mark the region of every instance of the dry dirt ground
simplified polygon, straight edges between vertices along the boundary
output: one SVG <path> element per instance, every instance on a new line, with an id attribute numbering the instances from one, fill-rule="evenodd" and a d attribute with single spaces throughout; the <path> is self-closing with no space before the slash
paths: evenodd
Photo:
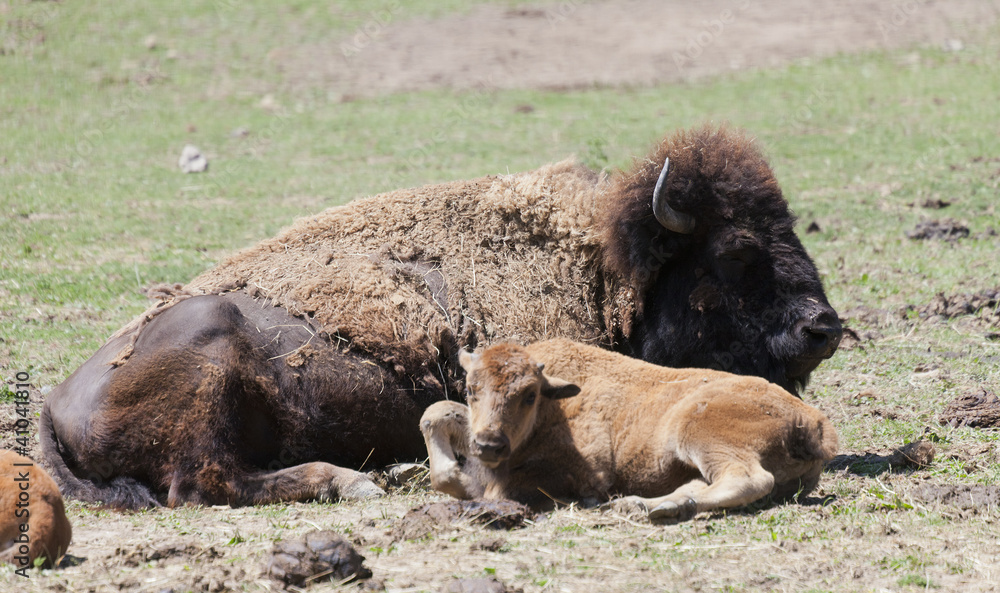
<path id="1" fill-rule="evenodd" d="M 323 88 L 346 97 L 437 88 L 528 88 L 563 89 L 599 86 L 634 86 L 688 80 L 748 68 L 781 65 L 802 58 L 918 44 L 956 44 L 969 30 L 993 24 L 1000 13 L 1000 5 L 993 0 L 900 0 L 892 3 L 875 0 L 834 0 L 810 3 L 799 0 L 707 0 L 700 2 L 667 2 L 663 0 L 629 0 L 614 2 L 563 1 L 537 6 L 486 5 L 461 14 L 430 20 L 396 22 L 399 3 L 389 2 L 351 35 L 320 44 L 275 49 L 269 57 L 294 85 Z"/>
<path id="2" fill-rule="evenodd" d="M 395 591 L 455 590 L 454 577 L 497 578 L 511 591 L 754 590 L 897 590 L 988 591 L 1000 589 L 997 488 L 942 488 L 924 471 L 893 473 L 875 470 L 890 452 L 845 452 L 825 475 L 819 491 L 799 505 L 759 507 L 727 515 L 704 515 L 682 525 L 662 526 L 613 513 L 567 507 L 511 531 L 494 531 L 463 516 L 444 521 L 431 531 L 399 532 L 406 512 L 426 502 L 447 500 L 416 480 L 393 490 L 390 496 L 376 503 L 295 504 L 253 509 L 204 508 L 158 509 L 141 513 L 121 513 L 69 503 L 75 538 L 61 568 L 22 579 L 0 568 L 0 591 L 172 591 L 275 590 L 264 574 L 271 545 L 319 528 L 337 530 L 355 543 L 373 574 L 367 586 Z M 644 0 L 584 3 L 571 1 L 537 7 L 485 6 L 435 20 L 397 20 L 394 2 L 354 33 L 321 45 L 278 48 L 269 57 L 294 85 L 325 88 L 344 97 L 441 87 L 561 88 L 664 83 L 840 52 L 923 44 L 958 44 L 965 35 L 997 21 L 997 4 L 983 0 L 921 1 L 833 0 L 826 2 L 713 0 L 691 3 Z M 0 410 L 1 446 L 11 447 L 12 405 Z M 988 443 L 984 449 L 950 452 L 960 463 L 999 453 Z M 970 527 L 952 535 L 941 525 L 948 520 L 967 521 Z M 335 584 L 315 584 L 311 590 L 334 590 Z M 44 395 L 33 390 L 36 409 Z"/>

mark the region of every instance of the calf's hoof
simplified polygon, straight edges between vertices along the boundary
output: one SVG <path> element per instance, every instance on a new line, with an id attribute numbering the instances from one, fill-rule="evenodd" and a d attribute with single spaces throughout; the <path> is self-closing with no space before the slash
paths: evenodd
<path id="1" fill-rule="evenodd" d="M 692 519 L 697 513 L 697 504 L 693 499 L 689 498 L 679 505 L 671 501 L 665 501 L 650 511 L 648 517 L 651 521 L 664 520 L 686 521 Z"/>
<path id="2" fill-rule="evenodd" d="M 384 491 L 366 476 L 353 481 L 346 485 L 341 486 L 338 491 L 340 498 L 352 500 L 359 499 L 367 499 L 381 497 L 385 495 Z"/>

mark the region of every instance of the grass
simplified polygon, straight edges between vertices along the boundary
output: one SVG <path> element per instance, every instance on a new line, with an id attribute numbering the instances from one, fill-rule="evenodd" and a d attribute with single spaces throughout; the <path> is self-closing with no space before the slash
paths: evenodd
<path id="1" fill-rule="evenodd" d="M 908 493 L 916 482 L 996 484 L 1000 476 L 1000 435 L 995 431 L 941 426 L 936 418 L 948 401 L 972 387 L 1000 388 L 1000 344 L 986 335 L 997 330 L 971 318 L 922 320 L 904 311 L 935 296 L 1000 287 L 999 241 L 987 231 L 1000 228 L 996 206 L 1000 177 L 1000 35 L 971 40 L 961 52 L 924 49 L 842 56 L 670 87 L 553 92 L 523 91 L 424 92 L 342 102 L 292 82 L 269 64 L 270 51 L 362 28 L 374 17 L 368 2 L 213 3 L 13 3 L 0 22 L 0 359 L 5 380 L 17 370 L 30 371 L 34 387 L 54 386 L 91 355 L 109 334 L 145 308 L 144 286 L 186 281 L 235 250 L 267 237 L 296 218 L 365 195 L 401 187 L 531 168 L 575 153 L 594 167 L 622 167 L 667 131 L 711 120 L 746 127 L 759 137 L 800 220 L 800 235 L 824 276 L 830 301 L 845 315 L 864 307 L 884 311 L 877 324 L 852 314 L 851 328 L 879 336 L 824 363 L 805 396 L 835 419 L 845 452 L 886 450 L 921 438 L 936 440 L 939 458 L 928 470 L 904 472 L 864 462 L 824 477 L 825 502 L 718 514 L 668 529 L 568 509 L 523 532 L 508 534 L 505 547 L 444 570 L 467 576 L 491 574 L 532 591 L 611 580 L 616 590 L 639 590 L 651 582 L 680 582 L 715 590 L 862 590 L 875 584 L 903 591 L 941 589 L 999 576 L 988 566 L 997 536 L 995 508 L 976 516 L 916 500 Z M 393 544 L 380 535 L 410 502 L 368 510 L 349 505 L 300 505 L 241 510 L 236 519 L 203 528 L 204 509 L 157 510 L 135 518 L 173 537 L 199 538 L 258 560 L 265 544 L 308 527 L 299 517 L 369 540 L 362 546 L 397 586 L 408 580 L 392 568 L 424 553 L 412 542 Z M 948 216 L 966 222 L 973 236 L 954 243 L 908 240 L 904 233 L 923 219 Z M 175 167 L 181 147 L 197 144 L 212 161 L 208 173 L 185 177 Z M 419 1 L 400 6 L 393 20 L 465 10 L 469 3 Z M 482 534 L 462 531 L 421 544 L 463 554 Z M 73 520 L 87 527 L 121 519 L 112 513 L 71 502 Z M 951 201 L 943 212 L 921 208 L 923 201 Z M 727 572 L 719 567 L 740 562 L 751 566 Z M 804 234 L 812 221 L 821 231 Z"/>

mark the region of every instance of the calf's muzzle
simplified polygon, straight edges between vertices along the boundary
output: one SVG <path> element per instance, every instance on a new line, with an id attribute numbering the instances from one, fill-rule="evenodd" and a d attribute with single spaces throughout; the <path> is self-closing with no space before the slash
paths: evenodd
<path id="1" fill-rule="evenodd" d="M 487 465 L 495 465 L 506 459 L 510 453 L 510 442 L 507 436 L 498 431 L 484 431 L 475 434 L 472 439 L 470 450 L 471 454 Z"/>

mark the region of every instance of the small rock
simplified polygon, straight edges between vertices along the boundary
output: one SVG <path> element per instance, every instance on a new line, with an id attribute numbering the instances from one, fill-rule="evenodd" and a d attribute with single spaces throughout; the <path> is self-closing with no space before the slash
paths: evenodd
<path id="1" fill-rule="evenodd" d="M 404 485 L 412 480 L 416 480 L 428 472 L 428 468 L 424 465 L 412 463 L 403 463 L 394 465 L 389 467 L 386 473 L 387 480 L 389 485 L 398 487 Z"/>
<path id="2" fill-rule="evenodd" d="M 165 55 L 166 59 L 170 60 L 174 60 L 178 58 L 179 54 L 177 50 L 175 49 L 168 49 Z"/>
<path id="3" fill-rule="evenodd" d="M 816 221 L 812 221 L 807 227 L 805 232 L 808 234 L 816 233 L 821 231 L 820 227 Z"/>
<path id="4" fill-rule="evenodd" d="M 193 145 L 188 144 L 183 149 L 178 162 L 178 165 L 184 173 L 197 173 L 206 171 L 208 167 L 208 162 L 199 149 Z"/>
<path id="5" fill-rule="evenodd" d="M 956 52 L 961 51 L 964 47 L 964 43 L 959 39 L 948 39 L 943 46 L 946 51 Z"/>
<path id="6" fill-rule="evenodd" d="M 274 546 L 267 570 L 268 576 L 286 586 L 305 587 L 313 582 L 330 580 L 340 582 L 355 579 L 369 579 L 372 575 L 371 571 L 363 566 L 364 557 L 360 555 L 349 541 L 333 531 L 314 531 L 296 539 L 280 542 Z"/>
<path id="7" fill-rule="evenodd" d="M 932 443 L 927 441 L 917 441 L 903 446 L 895 450 L 888 460 L 891 466 L 896 467 L 906 467 L 918 469 L 928 467 L 932 463 L 936 453 L 936 449 Z"/>
<path id="8" fill-rule="evenodd" d="M 151 51 L 157 47 L 157 36 L 150 34 L 144 40 L 144 44 L 147 49 Z"/>
<path id="9" fill-rule="evenodd" d="M 275 98 L 272 94 L 267 94 L 259 101 L 259 107 L 265 110 L 273 112 L 278 110 L 279 105 Z"/>
<path id="10" fill-rule="evenodd" d="M 870 399 L 875 400 L 879 399 L 877 395 L 872 389 L 866 389 L 862 390 L 853 396 L 853 399 L 857 400 L 861 400 Z"/>

